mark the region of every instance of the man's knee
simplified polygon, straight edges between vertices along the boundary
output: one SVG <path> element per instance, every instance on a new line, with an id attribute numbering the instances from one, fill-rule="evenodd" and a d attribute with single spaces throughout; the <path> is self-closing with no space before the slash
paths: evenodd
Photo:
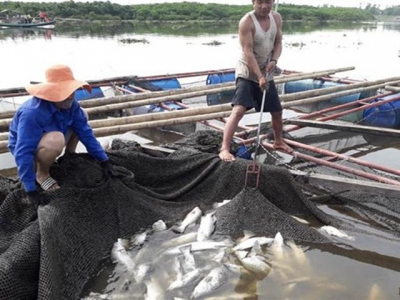
<path id="1" fill-rule="evenodd" d="M 246 108 L 242 106 L 238 105 L 239 106 L 234 106 L 231 113 L 231 118 L 238 120 L 241 120 L 243 117 L 246 111 Z"/>
<path id="2" fill-rule="evenodd" d="M 48 151 L 57 152 L 61 153 L 62 150 L 65 145 L 65 139 L 63 133 L 56 131 L 52 132 L 49 132 L 44 134 L 41 139 L 38 146 L 38 151 L 44 149 Z"/>

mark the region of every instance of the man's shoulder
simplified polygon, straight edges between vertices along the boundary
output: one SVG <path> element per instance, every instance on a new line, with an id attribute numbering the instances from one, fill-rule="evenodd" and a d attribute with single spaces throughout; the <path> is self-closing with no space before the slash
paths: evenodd
<path id="1" fill-rule="evenodd" d="M 271 12 L 273 17 L 275 20 L 275 22 L 282 22 L 282 17 L 279 12 L 273 11 Z"/>
<path id="2" fill-rule="evenodd" d="M 242 26 L 250 27 L 254 25 L 253 20 L 252 22 L 251 13 L 253 12 L 249 12 L 247 13 L 240 19 L 239 26 L 244 27 Z"/>

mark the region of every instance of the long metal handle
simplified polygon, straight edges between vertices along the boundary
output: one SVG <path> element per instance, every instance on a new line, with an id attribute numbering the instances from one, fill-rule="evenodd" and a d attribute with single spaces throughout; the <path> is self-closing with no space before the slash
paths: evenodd
<path id="1" fill-rule="evenodd" d="M 260 135 L 262 120 L 265 103 L 266 99 L 267 88 L 268 87 L 264 88 L 263 93 L 261 105 L 259 121 L 258 125 L 257 134 L 256 144 L 254 158 L 254 162 L 256 162 L 258 149 L 260 144 Z M 266 74 L 266 79 L 268 84 L 268 71 Z"/>

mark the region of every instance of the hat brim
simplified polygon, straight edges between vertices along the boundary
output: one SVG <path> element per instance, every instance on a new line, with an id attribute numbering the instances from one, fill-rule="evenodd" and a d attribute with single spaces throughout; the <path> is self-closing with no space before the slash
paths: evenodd
<path id="1" fill-rule="evenodd" d="M 54 82 L 50 82 L 35 84 L 28 85 L 24 88 L 28 91 L 28 93 L 34 96 L 48 101 L 55 102 L 61 102 L 68 98 L 71 94 L 81 87 L 85 89 L 90 93 L 92 92 L 92 88 L 87 82 L 76 80 L 65 80 L 67 81 Z"/>

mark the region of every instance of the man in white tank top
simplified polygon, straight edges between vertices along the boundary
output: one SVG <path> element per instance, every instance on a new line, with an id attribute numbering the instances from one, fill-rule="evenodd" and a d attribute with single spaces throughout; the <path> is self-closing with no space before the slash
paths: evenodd
<path id="1" fill-rule="evenodd" d="M 237 64 L 235 73 L 236 81 L 236 88 L 234 97 L 232 101 L 232 112 L 225 126 L 223 140 L 219 155 L 220 158 L 225 161 L 234 161 L 235 157 L 229 152 L 230 144 L 239 122 L 242 118 L 247 110 L 254 108 L 260 112 L 262 102 L 263 90 L 267 88 L 264 112 L 270 112 L 272 117 L 272 128 L 274 132 L 274 148 L 289 152 L 294 151 L 283 141 L 282 132 L 282 107 L 280 103 L 278 94 L 273 79 L 273 74 L 278 60 L 282 51 L 282 19 L 280 14 L 272 11 L 274 0 L 252 0 L 254 11 L 248 13 L 239 21 L 239 38 L 242 52 Z"/>

